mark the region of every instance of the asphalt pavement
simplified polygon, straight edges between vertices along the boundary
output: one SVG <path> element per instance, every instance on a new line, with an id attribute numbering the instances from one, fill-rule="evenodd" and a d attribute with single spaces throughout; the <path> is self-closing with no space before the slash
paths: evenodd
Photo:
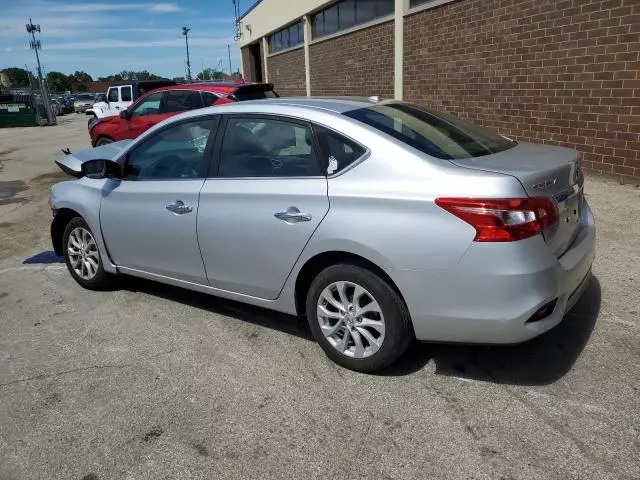
<path id="1" fill-rule="evenodd" d="M 115 291 L 93 293 L 78 286 L 50 250 L 48 186 L 65 177 L 52 162 L 61 148 L 88 148 L 85 115 L 63 116 L 57 126 L 0 130 L 0 479 L 312 479 L 639 479 L 640 471 L 640 188 L 588 175 L 586 191 L 597 221 L 597 254 L 593 278 L 581 302 L 556 329 L 526 344 L 502 347 L 414 344 L 404 359 L 379 375 L 356 374 L 331 363 L 312 340 L 305 320 L 138 279 L 124 277 Z"/>

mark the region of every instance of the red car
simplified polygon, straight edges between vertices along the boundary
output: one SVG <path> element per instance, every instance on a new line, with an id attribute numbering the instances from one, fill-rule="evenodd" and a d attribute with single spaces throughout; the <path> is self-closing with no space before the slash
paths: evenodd
<path id="1" fill-rule="evenodd" d="M 92 146 L 99 146 L 116 141 L 135 138 L 157 123 L 169 117 L 189 110 L 239 101 L 279 97 L 271 84 L 261 83 L 255 84 L 235 82 L 211 82 L 176 85 L 158 88 L 147 93 L 139 98 L 125 110 L 121 111 L 119 116 L 112 116 L 92 120 L 89 124 L 89 130 Z"/>

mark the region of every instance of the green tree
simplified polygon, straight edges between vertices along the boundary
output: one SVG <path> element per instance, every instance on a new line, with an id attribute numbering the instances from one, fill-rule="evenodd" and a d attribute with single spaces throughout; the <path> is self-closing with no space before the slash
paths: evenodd
<path id="1" fill-rule="evenodd" d="M 24 69 L 15 67 L 11 67 L 4 70 L 4 72 L 7 77 L 9 82 L 9 86 L 14 87 L 29 87 L 29 72 Z"/>
<path id="2" fill-rule="evenodd" d="M 93 81 L 92 76 L 87 73 L 83 71 L 75 71 L 73 74 L 69 75 L 73 82 L 83 82 L 87 83 Z"/>
<path id="3" fill-rule="evenodd" d="M 224 77 L 224 73 L 220 71 L 215 70 L 211 68 L 207 68 L 197 74 L 196 78 L 199 80 L 222 80 Z"/>
<path id="4" fill-rule="evenodd" d="M 54 71 L 47 74 L 47 81 L 49 88 L 49 92 L 60 92 L 72 89 L 71 88 L 71 82 L 69 77 L 63 73 Z"/>

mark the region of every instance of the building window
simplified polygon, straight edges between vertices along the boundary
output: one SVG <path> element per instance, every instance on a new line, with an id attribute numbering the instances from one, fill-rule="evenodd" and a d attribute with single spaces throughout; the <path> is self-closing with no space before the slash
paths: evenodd
<path id="1" fill-rule="evenodd" d="M 304 41 L 304 37 L 302 21 L 296 23 L 273 34 L 269 38 L 269 48 L 271 53 L 294 47 L 303 43 Z"/>
<path id="2" fill-rule="evenodd" d="M 429 3 L 435 0 L 410 0 L 409 7 L 412 8 Z"/>
<path id="3" fill-rule="evenodd" d="M 334 33 L 392 14 L 394 10 L 394 0 L 342 0 L 324 9 L 312 16 L 312 24 L 313 38 L 317 38 Z"/>

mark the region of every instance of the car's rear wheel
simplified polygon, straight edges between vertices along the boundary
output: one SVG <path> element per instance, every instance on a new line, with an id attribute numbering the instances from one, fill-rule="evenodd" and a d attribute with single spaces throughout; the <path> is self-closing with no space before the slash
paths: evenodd
<path id="1" fill-rule="evenodd" d="M 306 308 L 308 321 L 314 337 L 330 359 L 347 368 L 363 372 L 372 372 L 389 366 L 403 354 L 413 338 L 409 313 L 401 297 L 387 282 L 371 271 L 355 265 L 339 264 L 326 268 L 312 281 L 307 295 Z"/>
<path id="2" fill-rule="evenodd" d="M 100 146 L 115 142 L 114 141 L 114 140 L 109 137 L 106 137 L 104 136 L 97 139 L 95 146 Z"/>
<path id="3" fill-rule="evenodd" d="M 97 243 L 91 230 L 83 218 L 79 217 L 75 217 L 66 225 L 63 236 L 64 257 L 68 269 L 74 279 L 78 283 L 85 288 L 93 290 L 101 290 L 110 287 L 113 283 L 113 276 L 108 273 L 104 270 L 103 265 Z"/>

